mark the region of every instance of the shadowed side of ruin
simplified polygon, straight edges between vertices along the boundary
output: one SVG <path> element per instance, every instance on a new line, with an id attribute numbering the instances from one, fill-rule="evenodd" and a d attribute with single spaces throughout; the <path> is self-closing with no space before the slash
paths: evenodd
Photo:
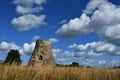
<path id="1" fill-rule="evenodd" d="M 46 40 L 37 40 L 36 43 L 36 45 L 31 57 L 28 63 L 28 66 L 41 65 L 46 65 L 55 66 L 56 65 L 54 59 L 52 51 L 50 44 L 50 41 Z"/>

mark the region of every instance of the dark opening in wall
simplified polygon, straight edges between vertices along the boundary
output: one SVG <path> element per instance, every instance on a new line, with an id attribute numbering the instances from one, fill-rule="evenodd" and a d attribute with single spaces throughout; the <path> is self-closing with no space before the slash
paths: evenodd
<path id="1" fill-rule="evenodd" d="M 33 56 L 33 59 L 35 59 L 35 56 Z"/>
<path id="2" fill-rule="evenodd" d="M 43 60 L 42 54 L 41 56 L 40 54 L 39 60 Z"/>

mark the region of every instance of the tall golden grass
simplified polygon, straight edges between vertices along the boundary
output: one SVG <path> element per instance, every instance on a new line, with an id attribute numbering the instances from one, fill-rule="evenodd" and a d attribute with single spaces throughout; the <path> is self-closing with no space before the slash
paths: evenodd
<path id="1" fill-rule="evenodd" d="M 13 66 L 5 65 L 0 65 L 0 80 L 120 80 L 120 70 L 118 69 L 103 69 L 87 68 L 71 67 L 56 67 L 46 66 L 48 67 L 43 66 L 29 67 L 18 66 L 12 65 Z"/>

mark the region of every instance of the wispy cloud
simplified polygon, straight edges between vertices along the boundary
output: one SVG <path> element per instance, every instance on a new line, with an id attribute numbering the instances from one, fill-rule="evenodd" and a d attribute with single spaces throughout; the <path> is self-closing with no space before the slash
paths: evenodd
<path id="1" fill-rule="evenodd" d="M 45 1 L 47 0 L 14 0 L 13 2 L 16 6 L 17 4 L 16 9 L 17 13 L 21 14 L 34 13 L 39 12 L 43 9 L 42 4 L 47 2 Z M 38 5 L 36 6 L 34 8 L 34 5 Z"/>
<path id="2" fill-rule="evenodd" d="M 40 39 L 40 36 L 38 35 L 34 36 L 33 35 L 32 41 L 35 41 Z"/>
<path id="3" fill-rule="evenodd" d="M 64 19 L 64 20 L 61 21 L 60 24 L 63 24 L 67 22 L 68 21 Z"/>
<path id="4" fill-rule="evenodd" d="M 55 38 L 49 38 L 49 41 L 52 43 L 57 43 L 59 40 Z"/>

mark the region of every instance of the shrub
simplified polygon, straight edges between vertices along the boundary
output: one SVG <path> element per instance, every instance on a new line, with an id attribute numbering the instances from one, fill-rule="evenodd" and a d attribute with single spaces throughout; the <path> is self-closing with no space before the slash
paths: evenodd
<path id="1" fill-rule="evenodd" d="M 18 50 L 10 50 L 8 53 L 8 54 L 4 63 L 7 64 L 11 64 L 9 65 L 13 64 L 20 65 L 22 62 L 20 58 L 20 55 Z"/>

